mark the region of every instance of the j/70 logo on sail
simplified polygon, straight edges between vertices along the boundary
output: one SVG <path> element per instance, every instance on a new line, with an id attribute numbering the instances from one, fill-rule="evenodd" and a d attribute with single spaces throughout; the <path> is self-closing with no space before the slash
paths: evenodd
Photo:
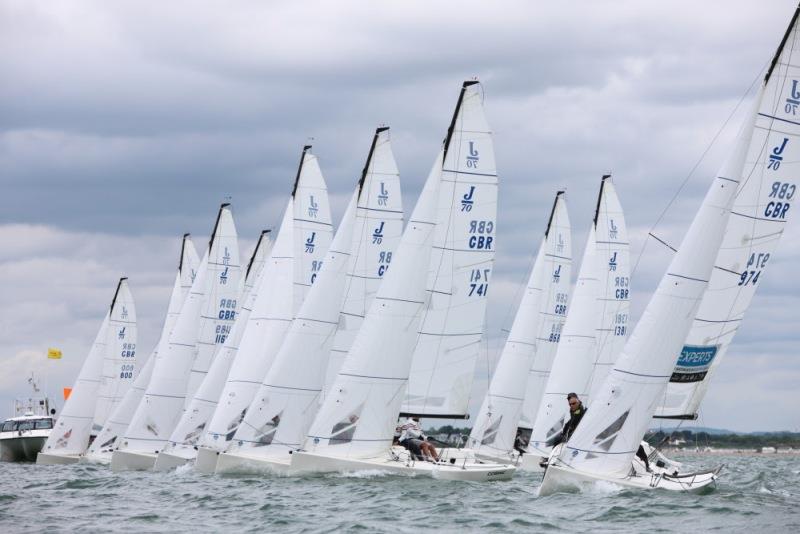
<path id="1" fill-rule="evenodd" d="M 797 115 L 797 108 L 800 103 L 800 90 L 798 90 L 798 80 L 792 80 L 792 84 L 790 92 L 790 96 L 786 98 L 785 111 L 787 114 L 790 113 L 793 115 Z"/>
<path id="2" fill-rule="evenodd" d="M 388 201 L 388 192 L 385 188 L 385 183 L 380 181 L 380 191 L 378 195 L 378 206 L 386 206 Z"/>
<path id="3" fill-rule="evenodd" d="M 609 261 L 609 271 L 616 271 L 617 267 L 617 252 L 615 251 Z"/>
<path id="4" fill-rule="evenodd" d="M 314 197 L 313 195 L 310 195 L 309 202 L 308 213 L 309 217 L 314 218 L 318 217 L 317 216 L 318 210 L 318 203 L 315 202 Z"/>
<path id="5" fill-rule="evenodd" d="M 473 196 L 475 190 L 475 186 L 470 186 L 469 191 L 463 195 L 461 202 L 461 212 L 471 212 L 474 202 Z"/>
<path id="6" fill-rule="evenodd" d="M 785 149 L 789 139 L 784 137 L 782 142 L 780 145 L 773 148 L 769 158 L 768 168 L 777 171 L 779 168 L 783 159 L 782 155 Z"/>
<path id="7" fill-rule="evenodd" d="M 305 245 L 305 252 L 308 253 L 312 253 L 314 252 L 315 244 L 315 232 L 312 232 L 311 236 L 306 240 Z"/>
<path id="8" fill-rule="evenodd" d="M 373 238 L 373 244 L 381 244 L 382 242 L 383 235 L 384 221 L 381 221 L 379 227 L 375 228 L 372 238 Z"/>
<path id="9" fill-rule="evenodd" d="M 609 239 L 617 239 L 618 233 L 618 229 L 616 225 L 615 224 L 613 219 L 610 219 L 609 229 L 608 233 L 609 235 Z"/>
<path id="10" fill-rule="evenodd" d="M 474 146 L 474 141 L 469 141 L 469 153 L 466 157 L 466 164 L 467 168 L 471 168 L 478 169 L 479 153 Z"/>

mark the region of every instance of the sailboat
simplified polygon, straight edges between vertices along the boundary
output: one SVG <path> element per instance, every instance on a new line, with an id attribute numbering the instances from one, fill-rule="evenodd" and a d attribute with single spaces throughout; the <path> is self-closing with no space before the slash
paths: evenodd
<path id="1" fill-rule="evenodd" d="M 286 339 L 227 450 L 219 456 L 216 473 L 264 471 L 288 473 L 292 452 L 300 447 L 316 414 L 323 388 L 328 360 L 340 318 L 345 290 L 348 271 L 352 272 L 354 255 L 362 266 L 373 264 L 368 276 L 380 276 L 380 254 L 364 255 L 365 242 L 385 246 L 382 242 L 386 221 L 373 219 L 386 213 L 386 177 L 395 177 L 393 191 L 399 194 L 398 173 L 391 150 L 387 127 L 381 127 L 374 135 L 366 163 L 314 286 L 309 292 L 287 334 Z M 400 225 L 395 209 L 387 214 Z M 353 239 L 357 225 L 361 227 L 358 240 Z M 374 220 L 370 226 L 364 225 L 366 215 Z M 371 233 L 364 232 L 364 228 L 374 228 Z"/>
<path id="2" fill-rule="evenodd" d="M 532 455 L 525 454 L 520 458 L 519 450 L 526 451 L 531 431 L 520 426 L 524 399 L 531 382 L 531 370 L 536 369 L 535 379 L 542 373 L 549 373 L 549 363 L 539 361 L 534 368 L 539 348 L 545 344 L 558 344 L 560 337 L 569 296 L 571 272 L 571 229 L 563 191 L 559 191 L 556 195 L 544 235 L 529 278 L 526 289 L 488 389 L 469 437 L 468 445 L 478 457 L 513 463 L 524 469 Z"/>
<path id="3" fill-rule="evenodd" d="M 610 175 L 602 177 L 594 216 L 590 228 L 573 296 L 549 377 L 543 386 L 529 446 L 529 457 L 536 459 L 531 468 L 547 459 L 568 417 L 567 393 L 575 392 L 585 405 L 591 406 L 591 393 L 594 385 L 603 382 L 614 359 L 620 352 L 627 337 L 627 323 L 629 314 L 630 274 L 629 242 L 623 211 Z"/>
<path id="4" fill-rule="evenodd" d="M 106 464 L 110 464 L 113 451 L 117 443 L 127 428 L 134 413 L 144 394 L 151 377 L 155 361 L 155 356 L 159 341 L 131 387 L 126 393 L 122 400 L 109 417 L 102 430 L 93 441 L 84 458 L 87 462 Z M 194 278 L 199 263 L 199 259 L 189 234 L 184 234 L 182 241 L 180 259 L 168 306 L 167 312 L 159 340 L 167 338 L 173 327 Z"/>
<path id="5" fill-rule="evenodd" d="M 137 408 L 120 444 L 113 453 L 111 466 L 114 471 L 151 469 L 158 453 L 166 443 L 182 413 L 192 368 L 199 369 L 196 358 L 205 358 L 223 343 L 237 313 L 237 297 L 240 272 L 237 236 L 229 204 L 225 203 L 220 207 L 209 244 L 189 293 L 167 341 L 158 348 L 152 376 L 144 397 Z"/>
<path id="6" fill-rule="evenodd" d="M 198 444 L 195 468 L 203 473 L 214 473 L 218 453 L 226 448 L 242 421 L 267 372 L 271 366 L 302 303 L 317 277 L 332 238 L 332 227 L 327 189 L 317 158 L 311 151 L 311 146 L 306 144 L 303 148 L 294 182 L 272 251 L 264 267 L 255 301 L 225 383 L 212 416 Z"/>
<path id="7" fill-rule="evenodd" d="M 497 183 L 491 137 L 483 112 L 483 100 L 478 82 L 470 81 L 463 84 L 445 143 L 430 173 L 386 275 L 331 389 L 311 426 L 303 449 L 292 454 L 290 469 L 294 472 L 321 472 L 377 469 L 399 474 L 419 474 L 448 479 L 473 480 L 502 480 L 512 477 L 515 467 L 508 465 L 485 463 L 467 458 L 447 458 L 437 463 L 417 461 L 405 451 L 392 446 L 394 431 L 409 379 L 415 347 L 440 348 L 470 360 L 478 348 L 483 326 L 483 306 L 493 264 Z M 462 393 L 443 392 L 453 403 L 431 399 L 442 410 L 448 410 L 464 401 Z M 460 319 L 457 325 L 446 319 L 446 308 Z"/>
<path id="8" fill-rule="evenodd" d="M 239 311 L 232 327 L 204 379 L 162 451 L 158 455 L 154 467 L 156 471 L 166 470 L 182 465 L 196 456 L 195 446 L 215 408 L 248 321 L 255 299 L 264 264 L 271 250 L 270 230 L 263 230 L 259 237 L 246 270 L 242 282 Z"/>
<path id="9" fill-rule="evenodd" d="M 136 363 L 136 320 L 134 303 L 126 278 L 120 278 L 113 299 L 91 348 L 82 366 L 72 390 L 42 450 L 37 457 L 37 464 L 69 464 L 78 462 L 95 436 L 96 425 L 102 426 L 108 416 L 108 409 L 112 407 L 119 392 L 132 382 Z M 98 404 L 100 392 L 105 396 Z"/>
<path id="10" fill-rule="evenodd" d="M 602 480 L 634 488 L 696 491 L 715 484 L 720 469 L 673 475 L 644 472 L 634 460 L 635 452 L 664 394 L 708 286 L 735 203 L 765 206 L 758 218 L 784 219 L 791 206 L 791 198 L 786 198 L 793 183 L 790 178 L 792 170 L 783 168 L 785 163 L 791 165 L 800 158 L 799 127 L 791 101 L 798 82 L 794 78 L 799 69 L 796 60 L 798 6 L 756 96 L 753 108 L 740 133 L 735 148 L 712 185 L 658 287 L 624 349 L 573 436 L 556 457 L 552 457 L 540 489 L 541 495 Z M 731 275 L 748 284 L 762 264 L 748 266 L 744 276 L 737 268 Z M 746 187 L 754 174 L 769 177 L 758 186 Z M 788 184 L 780 197 L 783 184 Z"/>
<path id="11" fill-rule="evenodd" d="M 386 272 L 390 268 L 393 255 L 403 232 L 403 210 L 400 178 L 390 143 L 390 132 L 388 127 L 379 127 L 376 132 L 364 171 L 367 175 L 358 203 L 352 244 L 346 276 L 343 302 L 327 368 L 321 403 L 325 393 L 329 391 L 353 342 Z"/>

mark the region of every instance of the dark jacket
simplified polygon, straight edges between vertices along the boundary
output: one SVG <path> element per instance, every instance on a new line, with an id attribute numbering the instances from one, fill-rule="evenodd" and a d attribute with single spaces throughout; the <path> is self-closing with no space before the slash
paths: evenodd
<path id="1" fill-rule="evenodd" d="M 555 444 L 567 442 L 576 429 L 587 410 L 587 408 L 581 403 L 578 409 L 573 412 L 570 412 L 570 418 L 563 427 L 561 434 Z"/>

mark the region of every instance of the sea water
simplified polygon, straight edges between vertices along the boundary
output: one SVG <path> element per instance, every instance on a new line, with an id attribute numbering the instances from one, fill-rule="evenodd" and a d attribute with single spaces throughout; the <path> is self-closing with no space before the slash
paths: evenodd
<path id="1" fill-rule="evenodd" d="M 207 476 L 186 467 L 168 473 L 140 472 L 114 473 L 107 467 L 91 465 L 52 466 L 0 463 L 0 533 L 33 532 L 319 532 L 342 531 L 429 533 L 476 531 L 497 532 L 697 532 L 708 531 L 739 532 L 800 532 L 800 456 L 785 454 L 764 455 L 696 456 L 686 459 L 698 467 L 725 464 L 717 489 L 705 495 L 623 489 L 612 484 L 598 484 L 581 493 L 536 496 L 542 475 L 519 473 L 509 482 L 472 483 L 392 476 L 378 472 L 297 477 L 241 476 Z"/>

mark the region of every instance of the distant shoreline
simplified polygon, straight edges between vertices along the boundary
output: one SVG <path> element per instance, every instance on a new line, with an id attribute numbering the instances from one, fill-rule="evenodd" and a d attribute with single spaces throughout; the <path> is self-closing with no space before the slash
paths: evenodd
<path id="1" fill-rule="evenodd" d="M 668 456 L 671 457 L 679 455 L 694 456 L 718 456 L 729 455 L 752 456 L 777 457 L 790 456 L 800 456 L 800 449 L 780 449 L 775 452 L 761 452 L 761 450 L 751 449 L 717 448 L 704 449 L 700 450 L 696 449 L 688 449 L 672 447 L 666 447 L 661 450 Z"/>

